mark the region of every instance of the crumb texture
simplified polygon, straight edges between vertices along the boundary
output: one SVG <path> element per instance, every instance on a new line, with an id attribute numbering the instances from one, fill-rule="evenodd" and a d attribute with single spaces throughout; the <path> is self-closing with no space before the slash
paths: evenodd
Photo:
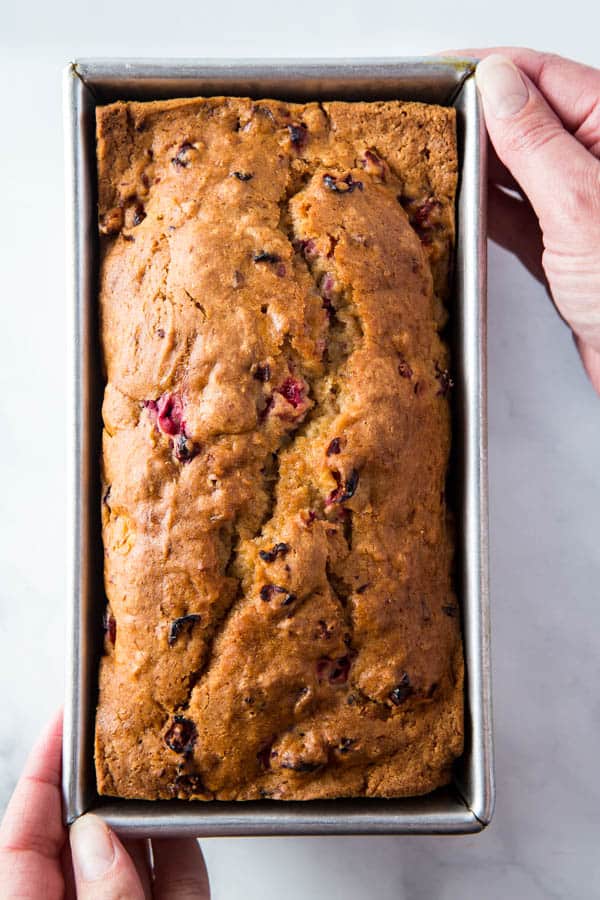
<path id="1" fill-rule="evenodd" d="M 448 782 L 453 761 L 463 750 L 463 670 L 458 609 L 451 582 L 452 541 L 444 494 L 450 440 L 448 351 L 441 339 L 453 238 L 457 166 L 454 110 L 409 102 L 291 104 L 228 97 L 144 103 L 118 103 L 97 109 L 101 334 L 107 381 L 103 406 L 102 509 L 107 604 L 96 730 L 96 775 L 100 793 L 130 798 L 283 799 L 416 795 Z"/>

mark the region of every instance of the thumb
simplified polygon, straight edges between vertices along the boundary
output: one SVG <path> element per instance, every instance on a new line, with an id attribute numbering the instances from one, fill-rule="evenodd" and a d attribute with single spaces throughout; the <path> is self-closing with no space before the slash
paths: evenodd
<path id="1" fill-rule="evenodd" d="M 600 350 L 600 314 L 598 308 L 600 288 L 600 162 L 566 129 L 535 86 L 508 58 L 500 54 L 492 54 L 477 64 L 476 77 L 482 100 L 488 132 L 498 156 L 519 184 L 538 217 L 544 238 L 543 264 L 553 297 L 560 312 L 583 342 Z"/>
<path id="2" fill-rule="evenodd" d="M 534 85 L 514 64 L 509 58 L 498 54 L 491 54 L 478 64 L 476 78 L 482 99 L 489 135 L 499 157 L 518 182 L 537 213 L 543 229 L 564 228 L 565 224 L 575 224 L 583 218 L 600 212 L 600 163 L 564 127 L 560 120 Z M 580 233 L 572 236 L 581 242 Z"/>
<path id="3" fill-rule="evenodd" d="M 70 828 L 70 841 L 78 900 L 121 900 L 126 897 L 130 900 L 145 900 L 145 893 L 133 862 L 114 833 L 98 816 L 88 813 L 77 820 Z"/>

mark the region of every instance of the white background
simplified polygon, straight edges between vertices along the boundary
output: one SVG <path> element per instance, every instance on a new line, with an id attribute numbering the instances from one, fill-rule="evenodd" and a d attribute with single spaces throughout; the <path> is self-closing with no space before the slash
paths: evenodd
<path id="1" fill-rule="evenodd" d="M 600 400 L 586 383 L 570 337 L 541 288 L 506 253 L 490 247 L 490 467 L 494 682 L 498 801 L 494 822 L 482 836 L 449 838 L 214 839 L 203 841 L 216 900 L 407 898 L 411 900 L 585 898 L 600 896 L 600 793 L 597 774 L 600 755 Z M 66 350 L 68 342 L 64 293 L 63 185 L 60 74 L 63 64 L 78 56 L 368 56 L 417 55 L 447 48 L 506 43 L 536 46 L 598 65 L 599 14 L 588 0 L 564 2 L 443 0 L 418 3 L 354 0 L 343 7 L 307 0 L 291 4 L 255 0 L 251 3 L 53 2 L 33 0 L 0 6 L 0 252 L 1 256 L 0 445 L 0 807 L 5 804 L 35 733 L 62 698 L 63 682 L 65 563 Z"/>

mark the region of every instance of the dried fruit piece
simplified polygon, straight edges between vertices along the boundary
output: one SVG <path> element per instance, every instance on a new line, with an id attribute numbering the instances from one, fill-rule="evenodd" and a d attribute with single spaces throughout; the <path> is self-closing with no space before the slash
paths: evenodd
<path id="1" fill-rule="evenodd" d="M 173 722 L 164 737 L 165 742 L 170 749 L 177 753 L 185 754 L 190 753 L 197 738 L 197 731 L 194 722 L 182 716 L 177 715 L 173 717 Z"/>
<path id="2" fill-rule="evenodd" d="M 245 182 L 253 178 L 253 175 L 254 174 L 240 171 L 234 171 L 230 174 L 234 177 L 243 182 Z"/>
<path id="3" fill-rule="evenodd" d="M 193 627 L 196 623 L 201 621 L 201 616 L 197 614 L 190 614 L 177 618 L 172 621 L 169 629 L 168 640 L 169 646 L 173 646 L 177 640 L 180 634 L 184 631 L 189 635 Z"/>
<path id="4" fill-rule="evenodd" d="M 308 138 L 308 131 L 307 126 L 303 123 L 298 124 L 294 123 L 287 125 L 290 137 L 290 141 L 295 149 L 299 151 L 303 148 Z"/>
<path id="5" fill-rule="evenodd" d="M 413 375 L 413 370 L 404 358 L 401 358 L 398 367 L 398 371 L 401 377 L 411 379 Z"/>
<path id="6" fill-rule="evenodd" d="M 330 684 L 344 684 L 347 680 L 351 665 L 351 658 L 349 654 L 336 659 L 332 659 L 328 657 L 323 657 L 317 661 L 316 673 L 319 681 L 323 681 L 327 680 Z"/>
<path id="7" fill-rule="evenodd" d="M 435 376 L 438 381 L 440 386 L 437 392 L 437 396 L 445 396 L 452 387 L 454 387 L 454 382 L 450 375 L 449 371 L 446 369 L 442 369 L 436 361 L 435 368 Z"/>
<path id="8" fill-rule="evenodd" d="M 306 259 L 311 259 L 318 255 L 315 239 L 296 239 L 291 243 L 296 251 L 302 253 Z"/>
<path id="9" fill-rule="evenodd" d="M 196 774 L 179 773 L 175 778 L 174 783 L 174 793 L 179 794 L 183 794 L 188 797 L 195 795 L 208 794 L 207 790 L 200 776 Z"/>
<path id="10" fill-rule="evenodd" d="M 262 560 L 269 563 L 275 561 L 278 555 L 284 556 L 290 551 L 290 546 L 284 542 L 276 543 L 270 551 L 260 550 L 259 555 Z"/>
<path id="11" fill-rule="evenodd" d="M 106 212 L 100 219 L 99 224 L 100 234 L 109 235 L 119 232 L 123 226 L 124 222 L 124 211 L 122 207 L 116 207 Z"/>
<path id="12" fill-rule="evenodd" d="M 253 378 L 259 381 L 264 383 L 269 381 L 271 376 L 271 370 L 268 363 L 263 365 L 257 365 L 253 373 Z"/>
<path id="13" fill-rule="evenodd" d="M 260 592 L 261 601 L 270 602 L 274 595 L 278 595 L 282 597 L 280 602 L 280 606 L 286 606 L 291 604 L 297 599 L 295 593 L 288 592 L 287 588 L 273 584 L 266 584 L 261 587 Z"/>
<path id="14" fill-rule="evenodd" d="M 337 178 L 329 174 L 325 174 L 323 177 L 323 181 L 326 187 L 333 192 L 340 193 L 351 193 L 357 188 L 362 191 L 364 188 L 363 181 L 355 180 L 349 172 L 344 178 Z"/>
<path id="15" fill-rule="evenodd" d="M 367 149 L 361 162 L 366 172 L 372 176 L 379 177 L 384 183 L 386 180 L 386 164 L 382 158 L 377 154 L 375 150 Z"/>
<path id="16" fill-rule="evenodd" d="M 280 262 L 280 256 L 276 254 L 265 251 L 261 251 L 253 254 L 252 258 L 255 263 L 261 263 L 263 262 L 271 264 Z"/>
<path id="17" fill-rule="evenodd" d="M 327 300 L 332 300 L 335 289 L 335 277 L 330 273 L 326 273 L 321 280 L 319 288 L 322 297 Z"/>
<path id="18" fill-rule="evenodd" d="M 341 477 L 339 473 L 335 471 L 332 472 L 333 476 L 338 483 L 338 487 L 330 493 L 326 501 L 327 506 L 335 503 L 340 504 L 351 498 L 355 493 L 359 479 L 359 473 L 357 469 L 352 469 L 348 478 L 344 484 L 341 483 Z"/>
<path id="19" fill-rule="evenodd" d="M 132 221 L 133 226 L 137 226 L 146 218 L 146 214 L 144 206 L 140 201 L 134 205 Z"/>
<path id="20" fill-rule="evenodd" d="M 331 441 L 328 446 L 326 452 L 326 456 L 336 455 L 341 452 L 340 439 L 339 437 L 334 437 Z"/>
<path id="21" fill-rule="evenodd" d="M 186 168 L 189 164 L 189 150 L 194 149 L 192 144 L 188 142 L 184 142 L 175 156 L 171 160 L 172 164 L 177 168 Z"/>
<path id="22" fill-rule="evenodd" d="M 182 463 L 190 462 L 198 453 L 200 449 L 199 446 L 190 439 L 184 434 L 184 433 L 180 433 L 174 440 L 174 454 L 177 460 Z"/>
<path id="23" fill-rule="evenodd" d="M 300 773 L 313 772 L 322 767 L 323 763 L 310 762 L 301 760 L 297 761 L 283 759 L 280 765 L 282 768 L 294 771 Z"/>
<path id="24" fill-rule="evenodd" d="M 407 673 L 404 673 L 398 685 L 390 692 L 389 697 L 393 704 L 397 706 L 401 705 L 413 692 L 409 677 Z"/>
<path id="25" fill-rule="evenodd" d="M 109 613 L 108 609 L 106 609 L 103 619 L 103 624 L 104 630 L 110 642 L 114 647 L 116 640 L 116 634 L 117 626 L 116 621 L 113 615 Z"/>
<path id="26" fill-rule="evenodd" d="M 441 608 L 443 613 L 449 617 L 453 618 L 457 618 L 459 615 L 459 607 L 453 604 L 451 605 L 443 605 Z"/>
<path id="27" fill-rule="evenodd" d="M 433 211 L 441 208 L 441 202 L 431 196 L 422 203 L 418 205 L 413 215 L 414 220 L 414 224 L 417 229 L 426 229 L 432 226 L 431 218 Z"/>
<path id="28" fill-rule="evenodd" d="M 423 244 L 430 244 L 432 240 L 431 233 L 437 224 L 436 219 L 438 213 L 442 206 L 440 201 L 431 196 L 420 202 L 398 195 L 397 199 L 408 214 L 410 223 Z"/>

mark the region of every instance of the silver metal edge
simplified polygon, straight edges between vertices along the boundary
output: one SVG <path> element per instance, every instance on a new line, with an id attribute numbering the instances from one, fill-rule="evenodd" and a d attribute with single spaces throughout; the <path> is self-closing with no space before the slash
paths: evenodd
<path id="1" fill-rule="evenodd" d="M 415 56 L 411 57 L 395 57 L 283 58 L 275 57 L 266 59 L 253 57 L 239 58 L 206 58 L 201 60 L 190 58 L 122 58 L 116 57 L 78 58 L 71 64 L 84 82 L 90 80 L 96 83 L 105 78 L 161 78 L 189 76 L 197 79 L 200 68 L 203 72 L 221 72 L 231 78 L 232 73 L 253 71 L 270 75 L 279 69 L 278 76 L 296 78 L 305 73 L 312 75 L 343 70 L 346 78 L 355 74 L 370 77 L 372 70 L 395 77 L 391 69 L 401 66 L 410 74 L 411 68 L 420 73 L 424 66 L 429 70 L 428 75 L 437 68 L 447 79 L 449 66 L 460 74 L 472 70 L 477 61 L 474 57 Z"/>
<path id="2" fill-rule="evenodd" d="M 145 804 L 104 802 L 93 810 L 126 834 L 242 834 L 471 833 L 482 829 L 491 816 L 493 800 L 489 703 L 489 647 L 487 597 L 487 521 L 470 515 L 469 522 L 480 522 L 474 561 L 480 576 L 475 596 L 480 596 L 481 642 L 472 633 L 465 635 L 473 683 L 469 687 L 471 701 L 482 700 L 481 711 L 472 703 L 473 747 L 481 736 L 488 745 L 483 747 L 483 766 L 472 760 L 473 789 L 466 792 L 464 812 L 455 806 L 446 811 L 415 814 L 371 809 L 358 813 L 336 813 L 333 807 L 326 813 L 304 813 L 291 815 L 278 804 L 278 812 L 265 810 L 257 817 L 218 811 L 207 817 L 183 810 L 157 816 L 157 803 L 149 817 Z M 82 467 L 83 463 L 82 434 L 76 432 L 72 460 L 74 516 L 71 547 L 72 601 L 68 615 L 69 635 L 65 732 L 65 795 L 69 822 L 84 811 L 82 768 L 86 749 L 81 717 L 83 637 L 80 628 L 80 605 L 83 582 L 79 552 L 82 547 Z M 82 287 L 86 247 L 82 239 L 80 179 L 85 173 L 82 165 L 79 127 L 80 95 L 85 77 L 93 78 L 93 65 L 110 67 L 113 61 L 85 61 L 70 66 L 65 73 L 65 119 L 67 138 L 67 188 L 72 206 L 68 242 L 71 303 L 76 336 L 73 359 L 75 428 L 83 407 L 81 305 L 84 301 Z M 487 518 L 487 497 L 479 494 L 485 482 L 485 405 L 484 355 L 479 351 L 479 379 L 470 401 L 477 401 L 471 412 L 479 422 L 479 442 L 470 447 L 471 460 L 481 450 L 476 486 L 472 498 Z M 474 341 L 479 328 L 485 339 L 485 270 L 478 273 L 478 263 L 485 260 L 485 232 L 478 232 L 478 249 L 484 253 L 465 260 L 478 284 L 474 297 L 482 300 Z M 364 77 L 366 65 L 372 62 L 378 68 L 393 64 L 395 77 L 401 60 L 353 61 L 340 60 L 329 64 L 333 75 L 347 65 Z M 458 88 L 472 68 L 470 61 L 452 62 Z M 174 68 L 181 78 L 180 62 L 158 64 L 161 76 Z M 131 64 L 115 61 L 128 79 L 139 74 Z M 472 143 L 473 165 L 477 167 L 477 154 L 485 146 L 479 137 L 479 145 Z M 481 207 L 473 211 L 475 227 L 483 227 Z M 223 71 L 223 60 L 199 68 Z M 189 61 L 194 77 L 198 76 L 199 62 Z M 311 72 L 320 61 L 303 61 Z M 431 65 L 432 60 L 406 60 L 411 65 L 421 62 Z M 258 62 L 251 61 L 255 75 Z M 380 802 L 391 807 L 395 801 Z M 447 63 L 439 61 L 448 73 Z M 464 169 L 468 162 L 465 148 Z M 153 67 L 149 61 L 139 65 Z"/>
<path id="3" fill-rule="evenodd" d="M 81 734 L 79 712 L 81 693 L 79 656 L 81 577 L 81 537 L 82 507 L 81 446 L 83 430 L 80 426 L 82 357 L 79 292 L 81 264 L 81 248 L 79 238 L 80 179 L 78 122 L 79 94 L 83 86 L 70 65 L 63 71 L 63 112 L 65 143 L 66 239 L 67 317 L 73 339 L 68 350 L 68 389 L 71 393 L 67 408 L 67 505 L 68 515 L 67 538 L 67 598 L 66 621 L 67 635 L 65 655 L 65 692 L 63 734 L 62 788 L 66 819 L 70 822 L 84 811 L 78 780 L 81 769 Z"/>
<path id="4" fill-rule="evenodd" d="M 335 808 L 319 813 L 289 811 L 290 803 L 280 810 L 261 810 L 260 815 L 213 812 L 209 820 L 195 812 L 185 810 L 169 816 L 149 816 L 147 811 L 133 803 L 133 809 L 124 810 L 109 803 L 93 810 L 120 835 L 128 837 L 192 836 L 199 837 L 247 836 L 398 835 L 418 834 L 423 835 L 472 834 L 481 831 L 481 824 L 469 808 L 451 812 L 419 813 L 409 817 L 405 814 L 375 813 L 367 807 L 364 811 L 350 815 L 336 812 Z"/>
<path id="5" fill-rule="evenodd" d="M 465 592 L 468 598 L 478 598 L 478 603 L 471 603 L 469 627 L 465 631 L 465 649 L 468 667 L 468 689 L 472 735 L 472 757 L 470 767 L 470 783 L 464 797 L 482 829 L 491 821 L 495 800 L 491 692 L 488 520 L 487 409 L 487 138 L 482 108 L 474 77 L 470 76 L 463 84 L 460 101 L 464 109 L 465 132 L 463 170 L 470 182 L 466 187 L 469 201 L 463 207 L 463 238 L 464 272 L 463 299 L 465 314 L 463 318 L 465 353 L 470 362 L 467 368 L 465 414 L 466 459 L 464 524 L 467 530 L 466 541 Z"/>

